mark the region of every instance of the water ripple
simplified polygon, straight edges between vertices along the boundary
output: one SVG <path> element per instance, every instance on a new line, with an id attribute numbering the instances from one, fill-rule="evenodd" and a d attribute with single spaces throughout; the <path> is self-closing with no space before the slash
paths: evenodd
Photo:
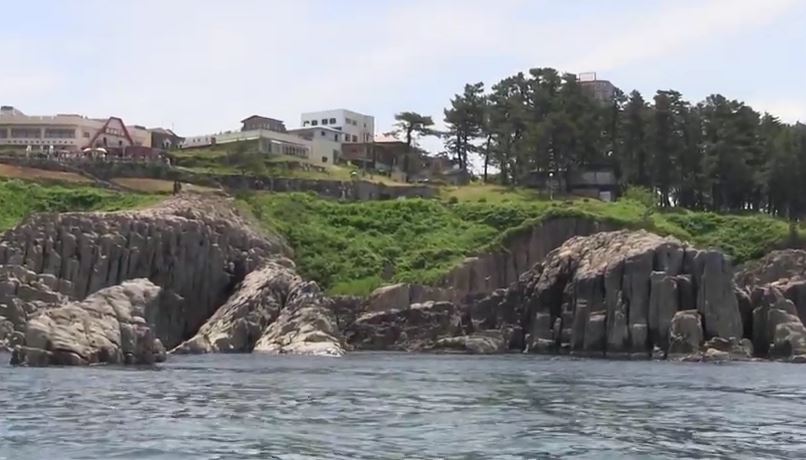
<path id="1" fill-rule="evenodd" d="M 0 460 L 55 459 L 376 459 L 671 458 L 806 458 L 806 366 L 766 363 L 746 363 L 716 366 L 687 363 L 638 362 L 555 359 L 531 356 L 478 357 L 359 353 L 338 360 L 266 357 L 261 355 L 177 357 L 159 368 L 16 369 L 0 365 Z"/>

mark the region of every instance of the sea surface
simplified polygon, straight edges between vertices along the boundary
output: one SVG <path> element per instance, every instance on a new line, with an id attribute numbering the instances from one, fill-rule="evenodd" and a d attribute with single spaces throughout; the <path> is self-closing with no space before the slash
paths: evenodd
<path id="1" fill-rule="evenodd" d="M 251 355 L 218 355 L 170 358 L 169 362 L 154 368 L 16 368 L 0 365 L 0 460 L 40 459 L 439 459 L 611 458 L 806 458 L 806 366 L 776 363 L 710 364 L 581 360 L 524 355 L 476 356 L 357 353 L 341 358 L 300 358 Z M 0 354 L 0 362 L 8 363 L 8 355 Z"/>

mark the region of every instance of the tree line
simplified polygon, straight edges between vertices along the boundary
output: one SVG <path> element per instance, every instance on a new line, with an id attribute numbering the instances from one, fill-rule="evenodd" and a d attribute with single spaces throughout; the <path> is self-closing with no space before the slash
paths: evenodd
<path id="1" fill-rule="evenodd" d="M 433 124 L 430 117 L 408 112 L 397 115 L 400 126 L 411 128 L 407 140 L 410 145 L 413 133 L 443 136 L 447 152 L 464 170 L 470 170 L 471 158 L 478 158 L 484 180 L 490 179 L 490 171 L 497 170 L 494 180 L 504 184 L 518 185 L 532 171 L 555 172 L 591 168 L 611 167 L 623 187 L 640 186 L 653 191 L 661 207 L 679 206 L 691 209 L 721 212 L 757 211 L 797 219 L 806 213 L 806 165 L 806 125 L 786 124 L 771 114 L 758 112 L 745 103 L 715 94 L 696 104 L 686 101 L 678 91 L 658 90 L 649 101 L 637 91 L 626 94 L 617 89 L 611 101 L 596 100 L 574 74 L 561 74 L 552 68 L 538 68 L 500 80 L 487 91 L 483 83 L 466 84 L 461 94 L 456 94 L 444 112 L 445 132 L 437 132 L 428 128 Z"/>

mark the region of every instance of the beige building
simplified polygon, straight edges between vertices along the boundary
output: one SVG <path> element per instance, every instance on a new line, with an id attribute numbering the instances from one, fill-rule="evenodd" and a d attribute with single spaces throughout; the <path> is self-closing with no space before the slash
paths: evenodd
<path id="1" fill-rule="evenodd" d="M 0 146 L 11 146 L 48 148 L 52 146 L 57 149 L 74 151 L 89 147 L 99 147 L 122 148 L 133 146 L 151 147 L 151 133 L 144 127 L 135 125 L 126 126 L 121 118 L 96 119 L 74 114 L 60 114 L 49 116 L 29 116 L 12 107 L 4 106 L 0 108 Z"/>
<path id="2" fill-rule="evenodd" d="M 225 132 L 214 136 L 214 143 L 217 145 L 246 141 L 258 141 L 258 152 L 270 155 L 287 155 L 307 159 L 311 157 L 312 146 L 310 142 L 295 135 L 262 129 L 256 130 Z"/>
<path id="3" fill-rule="evenodd" d="M 289 130 L 289 133 L 306 140 L 310 143 L 311 150 L 309 159 L 314 163 L 329 164 L 335 164 L 341 156 L 343 142 L 346 134 L 334 128 L 322 127 L 317 127 L 313 128 L 302 128 Z"/>

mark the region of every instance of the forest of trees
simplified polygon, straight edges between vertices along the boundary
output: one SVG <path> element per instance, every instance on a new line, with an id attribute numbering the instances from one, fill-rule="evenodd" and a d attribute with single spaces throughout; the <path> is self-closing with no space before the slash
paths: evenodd
<path id="1" fill-rule="evenodd" d="M 686 101 L 679 92 L 668 90 L 657 91 L 648 101 L 636 90 L 627 95 L 617 90 L 613 103 L 603 103 L 589 96 L 573 74 L 560 74 L 551 68 L 538 68 L 503 79 L 486 91 L 483 83 L 467 84 L 462 94 L 456 94 L 445 111 L 446 132 L 442 133 L 448 152 L 462 168 L 469 169 L 470 158 L 479 158 L 484 179 L 494 167 L 497 181 L 515 186 L 531 171 L 566 171 L 573 168 L 610 167 L 614 169 L 622 186 L 641 186 L 654 191 L 661 207 L 675 206 L 720 212 L 758 211 L 795 219 L 806 214 L 806 170 L 806 126 L 785 124 L 770 114 L 757 112 L 744 103 L 716 94 L 697 104 Z"/>

